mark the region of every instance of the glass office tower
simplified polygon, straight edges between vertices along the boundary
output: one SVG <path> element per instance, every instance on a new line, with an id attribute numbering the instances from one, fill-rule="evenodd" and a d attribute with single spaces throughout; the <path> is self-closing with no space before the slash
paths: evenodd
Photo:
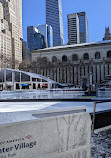
<path id="1" fill-rule="evenodd" d="M 40 34 L 39 30 L 34 26 L 28 26 L 27 29 L 27 39 L 28 47 L 30 50 L 31 51 L 38 49 L 42 49 L 45 48 L 44 36 Z"/>
<path id="2" fill-rule="evenodd" d="M 45 42 L 45 46 L 46 48 L 51 47 L 53 47 L 53 30 L 51 26 L 46 24 L 44 25 L 40 25 L 39 24 L 38 29 L 43 36 L 44 36 Z"/>
<path id="3" fill-rule="evenodd" d="M 80 43 L 85 43 L 89 42 L 89 38 L 88 27 L 88 20 L 87 19 L 86 12 L 80 12 L 78 13 L 77 13 L 79 20 L 79 29 L 80 39 Z"/>
<path id="4" fill-rule="evenodd" d="M 68 40 L 69 44 L 72 44 L 85 43 L 89 42 L 88 25 L 88 22 L 87 17 L 85 12 L 78 12 L 80 13 L 68 14 Z"/>
<path id="5" fill-rule="evenodd" d="M 46 24 L 50 25 L 51 27 L 52 25 L 53 33 L 53 46 L 59 46 L 64 44 L 64 37 L 63 24 L 62 9 L 62 5 L 61 0 L 46 0 Z"/>

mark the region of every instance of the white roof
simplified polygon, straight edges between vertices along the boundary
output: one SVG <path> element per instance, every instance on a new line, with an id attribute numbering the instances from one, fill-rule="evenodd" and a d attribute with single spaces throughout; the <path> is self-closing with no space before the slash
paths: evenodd
<path id="1" fill-rule="evenodd" d="M 32 53 L 36 52 L 37 50 L 37 52 L 41 51 L 54 50 L 58 49 L 62 49 L 65 48 L 63 49 L 67 48 L 71 48 L 78 47 L 87 46 L 100 44 L 104 44 L 111 43 L 111 40 L 107 40 L 103 41 L 93 42 L 88 43 L 74 44 L 70 45 L 66 45 L 53 47 L 45 48 L 46 49 L 33 50 Z"/>
<path id="2" fill-rule="evenodd" d="M 46 77 L 39 74 L 29 72 L 18 70 L 7 68 L 0 71 L 0 77 L 4 75 L 4 70 L 10 71 L 13 72 L 19 72 L 20 74 L 20 72 L 32 77 L 33 78 L 38 78 L 46 80 L 48 83 L 48 81 L 52 83 L 58 83 Z"/>

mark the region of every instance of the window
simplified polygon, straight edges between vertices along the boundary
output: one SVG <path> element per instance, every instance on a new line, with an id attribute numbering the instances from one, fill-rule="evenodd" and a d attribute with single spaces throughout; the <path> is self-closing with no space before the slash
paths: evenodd
<path id="1" fill-rule="evenodd" d="M 95 59 L 100 59 L 101 58 L 100 55 L 101 57 L 100 53 L 101 52 L 96 52 L 95 55 Z"/>
<path id="2" fill-rule="evenodd" d="M 43 57 L 42 60 L 44 63 L 47 63 L 47 58 L 45 57 Z"/>
<path id="3" fill-rule="evenodd" d="M 53 64 L 55 62 L 57 62 L 57 57 L 55 56 L 52 57 L 52 60 Z"/>
<path id="4" fill-rule="evenodd" d="M 85 60 L 88 60 L 89 59 L 89 55 L 90 54 L 86 53 L 83 55 L 83 59 Z"/>
<path id="5" fill-rule="evenodd" d="M 107 58 L 111 58 L 111 51 L 108 51 L 107 54 Z"/>
<path id="6" fill-rule="evenodd" d="M 78 59 L 78 55 L 77 54 L 73 54 L 72 57 L 72 61 L 77 61 Z"/>
<path id="7" fill-rule="evenodd" d="M 67 56 L 64 55 L 62 58 L 62 62 L 67 62 Z"/>

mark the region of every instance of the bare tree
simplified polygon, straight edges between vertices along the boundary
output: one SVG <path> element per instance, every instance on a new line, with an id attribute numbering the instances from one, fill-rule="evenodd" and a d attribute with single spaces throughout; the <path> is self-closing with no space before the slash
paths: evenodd
<path id="1" fill-rule="evenodd" d="M 5 54 L 1 54 L 0 57 L 0 61 L 1 65 L 0 66 L 2 69 L 5 68 L 12 68 L 12 64 L 13 64 L 11 56 L 6 56 Z"/>

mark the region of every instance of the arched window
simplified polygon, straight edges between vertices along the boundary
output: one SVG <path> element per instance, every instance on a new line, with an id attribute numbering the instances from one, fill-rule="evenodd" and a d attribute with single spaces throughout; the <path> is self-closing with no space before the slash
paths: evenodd
<path id="1" fill-rule="evenodd" d="M 42 61 L 46 63 L 47 62 L 47 58 L 45 56 L 44 58 L 43 56 Z"/>
<path id="2" fill-rule="evenodd" d="M 95 59 L 100 59 L 101 57 L 100 52 L 96 52 L 95 55 Z"/>
<path id="3" fill-rule="evenodd" d="M 111 51 L 108 51 L 107 54 L 107 58 L 111 58 Z"/>
<path id="4" fill-rule="evenodd" d="M 57 62 L 57 57 L 55 56 L 52 57 L 52 60 L 53 64 L 55 62 Z"/>
<path id="5" fill-rule="evenodd" d="M 78 55 L 77 54 L 73 54 L 72 57 L 72 61 L 77 61 L 78 59 Z"/>
<path id="6" fill-rule="evenodd" d="M 64 55 L 62 58 L 62 62 L 67 62 L 67 56 Z"/>
<path id="7" fill-rule="evenodd" d="M 83 59 L 85 60 L 88 60 L 89 59 L 89 55 L 90 54 L 86 53 L 83 55 Z"/>

